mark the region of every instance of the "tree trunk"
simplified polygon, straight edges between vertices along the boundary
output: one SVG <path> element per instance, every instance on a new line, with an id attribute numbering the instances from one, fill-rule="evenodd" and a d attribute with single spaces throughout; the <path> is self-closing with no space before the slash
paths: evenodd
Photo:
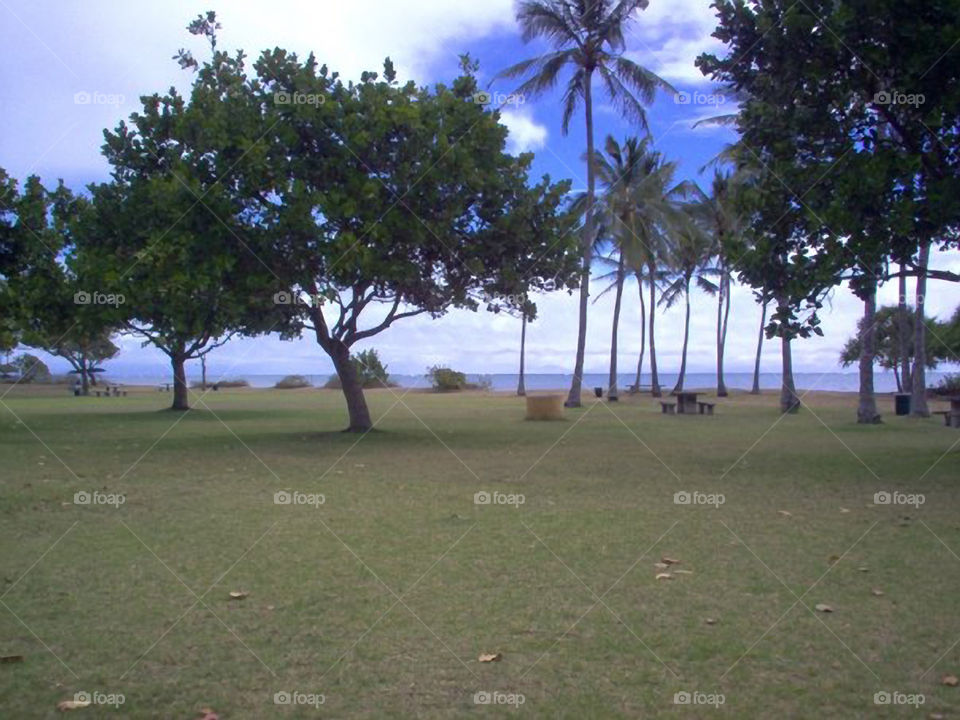
<path id="1" fill-rule="evenodd" d="M 800 404 L 800 400 L 796 393 L 792 365 L 792 351 L 791 340 L 785 333 L 781 338 L 782 360 L 782 379 L 780 401 L 780 409 L 782 413 L 795 413 L 799 410 Z"/>
<path id="2" fill-rule="evenodd" d="M 927 405 L 925 372 L 926 366 L 925 311 L 926 273 L 929 260 L 930 246 L 930 240 L 921 243 L 917 270 L 914 330 L 914 346 L 913 351 L 914 363 L 911 375 L 912 388 L 911 397 L 911 415 L 918 417 L 929 417 L 930 413 Z"/>
<path id="3" fill-rule="evenodd" d="M 527 321 L 526 314 L 522 312 L 522 326 L 521 339 L 520 358 L 519 377 L 517 391 L 517 396 L 525 396 L 525 340 Z"/>
<path id="4" fill-rule="evenodd" d="M 897 388 L 897 393 L 904 393 L 904 385 L 901 379 L 901 375 L 898 368 L 895 364 L 892 368 L 895 377 L 895 381 Z"/>
<path id="5" fill-rule="evenodd" d="M 651 396 L 660 398 L 662 394 L 659 382 L 655 346 L 655 319 L 656 297 L 656 266 L 652 261 L 649 265 L 650 277 L 650 304 L 651 310 L 649 314 L 649 335 L 650 351 L 651 373 Z"/>
<path id="6" fill-rule="evenodd" d="M 874 375 L 876 328 L 876 280 L 874 279 L 864 301 L 864 315 L 859 339 L 861 347 L 859 362 L 859 402 L 857 416 L 857 423 L 862 424 L 876 424 L 882 421 L 877 411 L 874 387 Z"/>
<path id="7" fill-rule="evenodd" d="M 201 389 L 205 392 L 207 388 L 207 384 L 206 357 L 204 354 L 201 358 L 201 368 L 202 372 L 201 385 Z"/>
<path id="8" fill-rule="evenodd" d="M 910 370 L 910 356 L 909 320 L 907 302 L 907 279 L 904 274 L 899 279 L 898 324 L 900 364 L 899 382 L 900 392 L 905 392 L 911 387 Z M 900 263 L 901 274 L 906 271 L 905 263 Z"/>
<path id="9" fill-rule="evenodd" d="M 643 290 L 643 281 L 641 272 L 637 272 L 636 276 L 638 283 L 639 296 L 641 312 L 641 346 L 637 368 L 635 384 L 638 393 L 642 382 L 642 369 L 645 352 L 646 336 L 646 323 L 645 302 Z"/>
<path id="10" fill-rule="evenodd" d="M 618 401 L 617 363 L 618 343 L 618 333 L 619 321 L 622 303 L 622 295 L 625 278 L 625 259 L 621 251 L 617 272 L 617 281 L 612 329 L 610 365 L 608 389 L 608 401 Z"/>
<path id="11" fill-rule="evenodd" d="M 348 409 L 349 419 L 349 425 L 346 431 L 363 433 L 369 431 L 373 427 L 362 386 L 353 363 L 350 358 L 349 348 L 341 343 L 337 343 L 331 349 L 330 356 L 334 364 Z"/>
<path id="12" fill-rule="evenodd" d="M 690 288 L 690 280 L 688 277 L 686 284 L 684 293 L 686 310 L 684 333 L 684 338 L 680 370 L 678 380 L 673 390 L 674 394 L 684 391 L 683 390 L 685 375 L 689 334 L 690 310 L 690 298 L 689 294 Z"/>
<path id="13" fill-rule="evenodd" d="M 720 293 L 718 301 L 717 360 L 717 397 L 724 397 L 729 395 L 725 384 L 724 371 L 725 342 L 727 333 L 730 307 L 730 279 L 726 268 L 721 268 L 722 273 L 720 281 Z"/>
<path id="14" fill-rule="evenodd" d="M 176 352 L 170 355 L 172 364 L 173 374 L 173 403 L 170 409 L 181 411 L 189 410 L 188 397 L 188 390 L 185 372 L 185 365 L 186 357 L 180 352 Z"/>
<path id="15" fill-rule="evenodd" d="M 765 324 L 767 309 L 767 301 L 763 301 L 762 306 L 762 311 L 755 364 L 751 394 L 760 395 L 760 370 L 763 342 L 765 335 Z"/>
<path id="16" fill-rule="evenodd" d="M 587 178 L 588 182 L 586 211 L 583 237 L 581 241 L 582 259 L 583 266 L 580 283 L 579 321 L 577 347 L 573 379 L 565 407 L 581 407 L 581 390 L 584 367 L 589 291 L 590 270 L 592 251 L 594 227 L 593 209 L 595 197 L 594 151 L 594 132 L 592 110 L 592 71 L 588 71 L 585 78 L 584 95 L 587 141 Z"/>

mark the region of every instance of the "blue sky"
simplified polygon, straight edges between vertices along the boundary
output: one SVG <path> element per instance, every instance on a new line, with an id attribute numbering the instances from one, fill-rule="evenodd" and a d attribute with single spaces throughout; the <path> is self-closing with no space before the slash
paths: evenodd
<path id="1" fill-rule="evenodd" d="M 59 177 L 76 190 L 107 177 L 108 167 L 100 155 L 103 130 L 138 109 L 138 96 L 176 86 L 184 91 L 191 79 L 171 58 L 181 46 L 205 57 L 204 45 L 185 31 L 186 24 L 201 11 L 216 9 L 221 22 L 220 45 L 228 49 L 242 48 L 253 58 L 264 48 L 279 46 L 305 54 L 310 51 L 347 78 L 358 78 L 362 69 L 380 70 L 384 56 L 393 58 L 402 79 L 411 78 L 422 84 L 447 82 L 457 75 L 458 54 L 469 51 L 481 64 L 481 79 L 485 84 L 501 68 L 544 51 L 542 43 L 523 44 L 515 25 L 511 0 L 465 3 L 442 0 L 273 1 L 266 3 L 245 0 L 118 3 L 106 0 L 69 3 L 58 0 L 0 1 L 0 166 L 19 179 L 35 173 L 52 186 Z M 729 111 L 731 103 L 708 97 L 716 92 L 692 64 L 699 52 L 723 49 L 710 35 L 716 22 L 707 0 L 652 0 L 627 34 L 628 55 L 687 93 L 699 93 L 696 103 L 680 104 L 664 94 L 649 110 L 649 123 L 658 150 L 679 163 L 681 176 L 697 179 L 698 169 L 734 136 L 730 129 L 691 127 L 698 118 Z M 442 363 L 471 372 L 514 372 L 518 363 L 519 320 L 485 313 L 453 312 L 441 319 L 415 318 L 402 322 L 363 345 L 376 347 L 394 372 L 417 373 L 430 364 Z M 510 149 L 535 151 L 535 173 L 573 179 L 575 189 L 585 187 L 583 119 L 576 115 L 566 138 L 561 134 L 558 95 L 549 95 L 505 107 L 502 120 L 511 130 Z M 213 373 L 327 373 L 333 366 L 311 338 L 291 343 L 271 337 L 233 341 L 210 356 Z M 571 372 L 577 329 L 577 298 L 559 294 L 538 299 L 540 317 L 529 328 L 527 368 L 531 372 Z M 824 313 L 825 337 L 796 343 L 795 368 L 799 371 L 835 371 L 837 354 L 861 312 L 860 303 L 844 289 L 838 289 Z M 727 366 L 733 372 L 751 370 L 760 313 L 747 287 L 734 289 Z M 694 372 L 713 369 L 715 306 L 710 297 L 694 296 L 689 369 Z M 608 366 L 612 299 L 609 295 L 591 305 L 586 370 L 600 373 Z M 658 358 L 662 371 L 676 372 L 682 339 L 683 309 L 675 308 L 658 317 Z M 122 340 L 123 354 L 106 366 L 113 375 L 161 370 L 165 359 L 131 338 Z M 635 284 L 627 287 L 620 341 L 622 369 L 634 367 L 639 346 L 639 310 Z M 596 120 L 598 144 L 609 133 L 621 139 L 640 130 L 618 117 L 599 92 Z M 960 301 L 960 289 L 948 283 L 930 281 L 927 310 L 935 316 L 946 317 Z M 779 370 L 777 344 L 768 342 L 762 365 L 767 372 Z M 936 256 L 934 266 L 960 271 L 960 254 Z M 896 302 L 896 287 L 882 288 L 880 302 Z M 514 89 L 508 82 L 497 82 L 492 90 L 505 94 Z M 52 360 L 54 370 L 67 370 L 63 362 Z"/>

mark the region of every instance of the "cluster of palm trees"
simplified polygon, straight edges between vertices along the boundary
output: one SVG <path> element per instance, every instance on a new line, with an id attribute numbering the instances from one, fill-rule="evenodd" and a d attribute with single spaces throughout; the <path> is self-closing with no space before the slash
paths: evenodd
<path id="1" fill-rule="evenodd" d="M 618 397 L 617 341 L 624 286 L 629 275 L 636 278 L 641 308 L 641 347 L 633 390 L 640 390 L 647 340 L 649 336 L 651 394 L 661 396 L 656 354 L 655 325 L 657 307 L 669 308 L 682 301 L 685 308 L 684 337 L 678 378 L 672 392 L 682 392 L 686 375 L 691 307 L 691 291 L 694 285 L 717 299 L 717 394 L 722 396 L 728 394 L 723 378 L 723 359 L 730 307 L 731 251 L 739 236 L 740 223 L 731 198 L 737 179 L 716 170 L 709 194 L 690 181 L 675 183 L 676 163 L 664 160 L 660 152 L 653 150 L 650 136 L 626 139 L 622 144 L 611 136 L 606 139 L 605 151 L 592 158 L 602 190 L 594 205 L 594 258 L 609 270 L 602 278 L 609 283 L 597 298 L 608 292 L 615 292 L 608 395 L 612 399 Z M 576 202 L 586 203 L 585 197 Z"/>
<path id="2" fill-rule="evenodd" d="M 625 33 L 637 14 L 648 6 L 647 0 L 519 0 L 516 15 L 525 42 L 541 37 L 553 47 L 548 53 L 516 64 L 502 71 L 498 77 L 526 77 L 516 92 L 533 97 L 555 88 L 565 70 L 571 72 L 562 96 L 562 131 L 566 134 L 573 115 L 582 102 L 585 113 L 586 139 L 587 191 L 577 201 L 583 214 L 578 343 L 572 382 L 566 405 L 579 407 L 584 364 L 591 265 L 597 259 L 609 268 L 610 289 L 616 293 L 611 351 L 610 396 L 617 397 L 617 336 L 624 284 L 628 275 L 636 276 L 640 294 L 643 332 L 635 386 L 639 389 L 645 351 L 648 316 L 652 394 L 660 396 L 654 332 L 657 307 L 685 301 L 686 319 L 681 366 L 676 391 L 682 390 L 685 377 L 690 315 L 690 291 L 693 284 L 718 297 L 717 351 L 718 395 L 727 394 L 723 379 L 723 357 L 730 303 L 731 280 L 729 250 L 738 225 L 730 197 L 735 184 L 729 176 L 716 172 L 709 195 L 692 183 L 675 183 L 676 163 L 666 161 L 651 146 L 649 136 L 626 139 L 622 144 L 608 137 L 603 153 L 595 150 L 593 114 L 593 83 L 596 78 L 614 107 L 647 134 L 646 108 L 659 90 L 673 94 L 677 91 L 665 80 L 626 57 Z M 597 178 L 604 192 L 597 202 Z M 643 294 L 649 290 L 649 312 Z"/>

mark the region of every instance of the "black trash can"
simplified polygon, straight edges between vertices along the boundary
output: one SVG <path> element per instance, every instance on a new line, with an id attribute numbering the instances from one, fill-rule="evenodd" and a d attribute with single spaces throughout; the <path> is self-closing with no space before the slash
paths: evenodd
<path id="1" fill-rule="evenodd" d="M 898 416 L 905 416 L 910 414 L 911 404 L 911 394 L 899 393 L 895 395 L 895 414 Z"/>
<path id="2" fill-rule="evenodd" d="M 594 391 L 596 399 L 597 398 L 602 398 L 603 394 L 603 388 L 601 387 L 594 387 Z"/>

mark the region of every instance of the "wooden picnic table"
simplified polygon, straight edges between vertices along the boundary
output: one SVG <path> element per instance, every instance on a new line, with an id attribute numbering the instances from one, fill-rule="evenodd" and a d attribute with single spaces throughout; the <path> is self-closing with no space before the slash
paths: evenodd
<path id="1" fill-rule="evenodd" d="M 697 398 L 700 393 L 690 392 L 676 392 L 677 404 L 677 413 L 682 414 L 697 414 L 698 410 Z"/>

